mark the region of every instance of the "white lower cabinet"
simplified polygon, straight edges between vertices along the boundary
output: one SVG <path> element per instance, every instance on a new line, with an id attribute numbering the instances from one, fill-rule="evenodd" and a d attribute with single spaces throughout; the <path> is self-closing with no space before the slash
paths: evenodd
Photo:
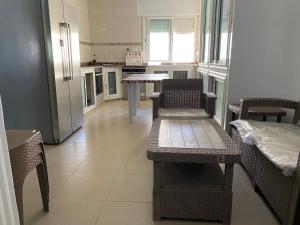
<path id="1" fill-rule="evenodd" d="M 104 100 L 108 100 L 121 98 L 121 68 L 119 67 L 105 67 L 104 70 Z"/>
<path id="2" fill-rule="evenodd" d="M 147 67 L 147 73 L 158 74 L 168 74 L 170 77 L 170 79 L 191 79 L 196 78 L 196 68 L 192 65 L 164 65 L 160 66 L 151 66 Z M 147 97 L 151 97 L 154 93 L 160 92 L 161 88 L 161 87 L 160 83 L 155 83 L 153 84 L 147 84 Z"/>
<path id="3" fill-rule="evenodd" d="M 81 69 L 81 81 L 82 97 L 83 95 L 82 101 L 83 109 L 84 113 L 88 112 L 96 106 L 96 101 L 95 82 L 95 71 L 93 67 L 89 67 L 91 68 L 87 68 Z"/>

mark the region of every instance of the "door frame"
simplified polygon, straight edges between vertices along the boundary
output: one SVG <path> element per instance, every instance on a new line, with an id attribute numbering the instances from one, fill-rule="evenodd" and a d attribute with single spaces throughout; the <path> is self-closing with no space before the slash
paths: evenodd
<path id="1" fill-rule="evenodd" d="M 14 189 L 12 173 L 11 168 L 8 148 L 5 129 L 2 109 L 1 96 L 0 97 L 0 178 L 1 176 L 0 183 L 0 224 L 9 225 L 19 225 L 19 218 L 17 208 L 15 193 Z"/>

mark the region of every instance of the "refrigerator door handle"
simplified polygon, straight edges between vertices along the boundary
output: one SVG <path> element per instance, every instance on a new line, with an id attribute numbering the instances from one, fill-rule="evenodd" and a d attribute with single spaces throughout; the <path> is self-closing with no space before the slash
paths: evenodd
<path id="1" fill-rule="evenodd" d="M 71 31 L 70 24 L 67 24 L 67 28 L 68 44 L 68 54 L 69 66 L 70 76 L 70 80 L 73 80 L 74 78 L 73 64 L 72 49 L 72 42 Z"/>
<path id="2" fill-rule="evenodd" d="M 69 50 L 68 37 L 68 31 L 67 24 L 65 23 L 60 23 L 61 39 L 62 58 L 63 70 L 63 79 L 65 80 L 69 80 L 71 76 L 70 73 L 69 59 L 69 55 L 68 48 Z"/>

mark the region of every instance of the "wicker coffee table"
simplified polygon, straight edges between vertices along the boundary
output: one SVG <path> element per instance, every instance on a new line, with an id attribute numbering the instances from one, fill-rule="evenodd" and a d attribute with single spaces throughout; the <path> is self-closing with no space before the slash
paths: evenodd
<path id="1" fill-rule="evenodd" d="M 154 121 L 148 140 L 147 153 L 149 159 L 154 161 L 153 211 L 153 219 L 158 220 L 165 218 L 197 219 L 208 220 L 221 221 L 225 224 L 230 224 L 231 219 L 232 201 L 232 185 L 234 164 L 240 162 L 240 153 L 238 148 L 224 130 L 213 120 L 177 120 L 159 119 Z M 219 164 L 225 164 L 224 173 Z"/>

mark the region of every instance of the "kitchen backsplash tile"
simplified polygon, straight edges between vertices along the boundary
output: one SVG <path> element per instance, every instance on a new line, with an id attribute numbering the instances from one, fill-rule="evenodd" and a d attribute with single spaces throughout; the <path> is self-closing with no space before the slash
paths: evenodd
<path id="1" fill-rule="evenodd" d="M 137 16 L 137 0 L 89 0 L 88 6 L 89 6 L 90 33 L 91 55 L 96 54 L 95 58 L 97 61 L 108 62 L 125 62 L 125 52 L 127 48 L 142 48 L 142 17 Z"/>

